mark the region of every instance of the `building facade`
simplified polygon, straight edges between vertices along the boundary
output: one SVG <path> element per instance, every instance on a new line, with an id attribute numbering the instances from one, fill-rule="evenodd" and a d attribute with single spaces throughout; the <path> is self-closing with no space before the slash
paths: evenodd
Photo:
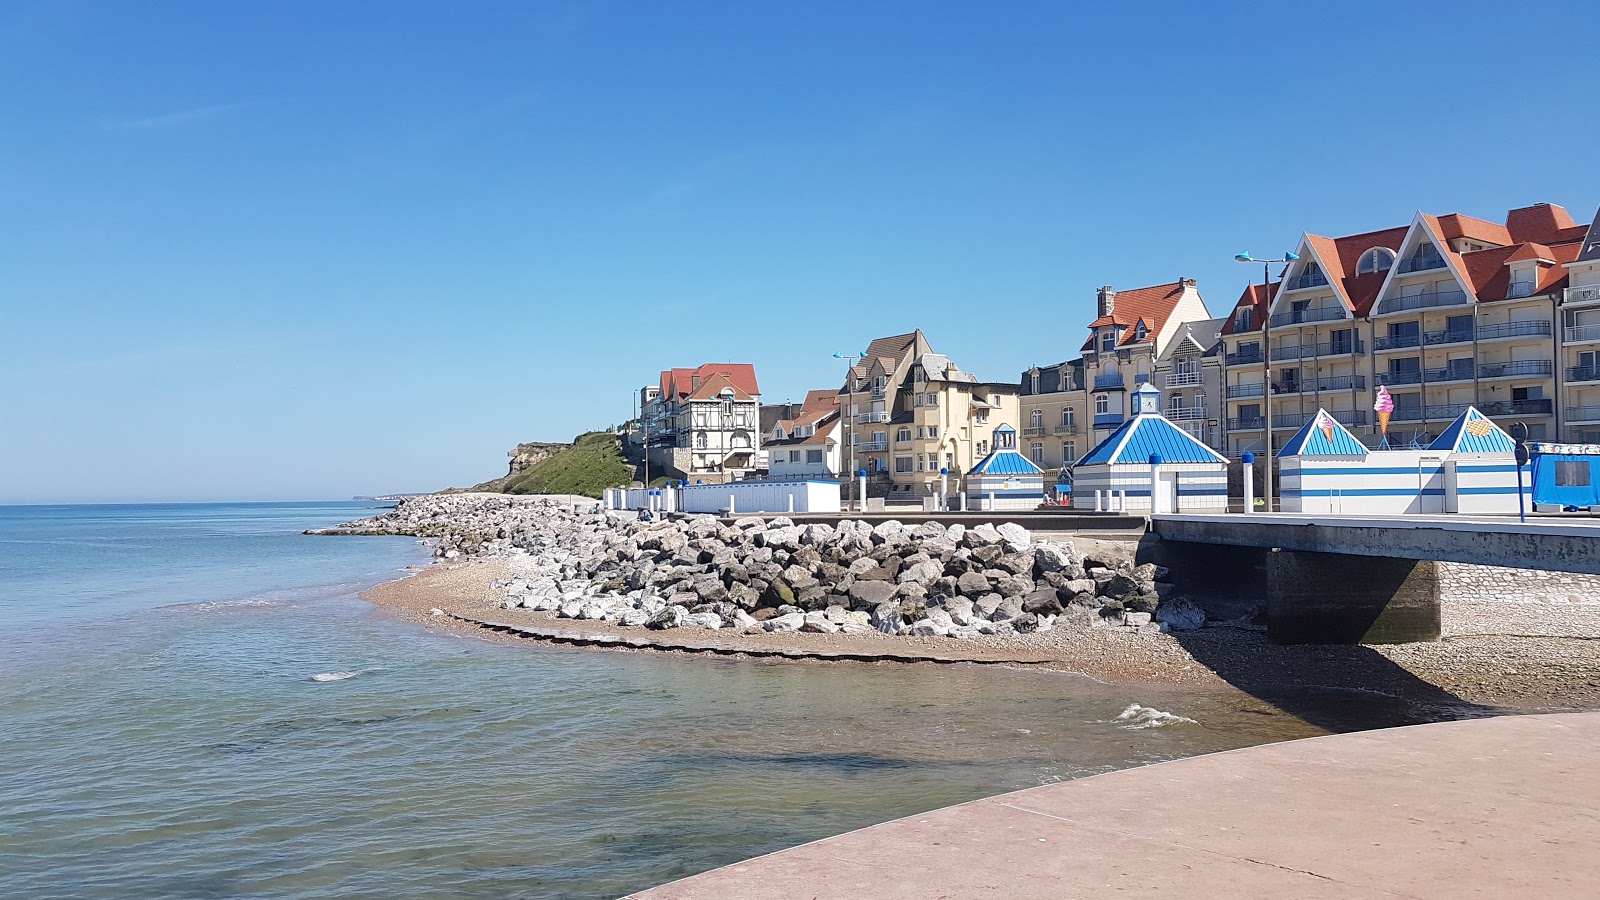
<path id="1" fill-rule="evenodd" d="M 724 482 L 744 478 L 758 470 L 760 442 L 760 394 L 753 365 L 733 363 L 710 363 L 694 368 L 662 370 L 655 398 L 648 398 L 648 388 L 641 393 L 646 410 L 641 416 L 640 429 L 646 436 L 652 470 L 670 478 L 709 483 Z"/>
<path id="2" fill-rule="evenodd" d="M 1021 374 L 1019 390 L 1019 451 L 1038 467 L 1048 472 L 1056 473 L 1075 462 L 1080 455 L 1090 449 L 1085 439 L 1089 433 L 1086 417 L 1089 401 L 1085 388 L 1083 360 L 1076 359 L 1045 367 L 1033 367 Z"/>
<path id="3" fill-rule="evenodd" d="M 788 418 L 779 418 L 766 433 L 763 443 L 767 458 L 768 477 L 772 480 L 811 479 L 833 479 L 838 477 L 841 463 L 838 400 L 837 391 L 816 390 L 809 392 L 803 404 Z"/>

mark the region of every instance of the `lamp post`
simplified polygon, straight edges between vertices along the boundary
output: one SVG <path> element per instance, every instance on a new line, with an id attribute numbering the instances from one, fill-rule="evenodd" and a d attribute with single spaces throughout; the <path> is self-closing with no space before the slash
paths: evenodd
<path id="1" fill-rule="evenodd" d="M 842 467 L 845 472 L 855 472 L 855 447 L 850 442 L 850 417 L 845 401 L 841 399 L 839 403 L 839 414 L 844 427 L 843 434 L 844 447 L 841 448 L 841 462 L 846 462 L 845 447 L 849 449 L 848 464 Z M 846 367 L 844 386 L 848 395 L 853 397 L 854 387 L 851 370 L 856 361 L 867 359 L 865 352 L 857 354 L 834 352 L 833 357 L 845 361 Z M 841 487 L 845 494 L 843 507 L 848 511 L 849 503 L 849 477 L 841 477 Z M 863 479 L 861 503 L 863 511 L 865 507 L 865 483 Z"/>
<path id="2" fill-rule="evenodd" d="M 1261 262 L 1263 266 L 1263 295 L 1266 299 L 1266 308 L 1263 314 L 1261 326 L 1262 334 L 1263 398 L 1263 410 L 1265 438 L 1263 459 L 1264 465 L 1264 478 L 1263 495 L 1266 512 L 1272 512 L 1273 490 L 1271 481 L 1273 470 L 1272 387 L 1270 372 L 1270 323 L 1271 319 L 1270 264 L 1285 264 L 1298 260 L 1298 255 L 1286 251 L 1280 259 L 1257 259 L 1247 251 L 1235 255 L 1235 261 L 1247 263 Z"/>

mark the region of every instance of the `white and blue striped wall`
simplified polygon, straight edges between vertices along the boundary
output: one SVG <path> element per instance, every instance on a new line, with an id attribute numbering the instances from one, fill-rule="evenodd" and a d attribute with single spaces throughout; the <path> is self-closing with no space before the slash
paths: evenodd
<path id="1" fill-rule="evenodd" d="M 1108 494 L 1125 495 L 1128 511 L 1151 511 L 1151 467 L 1147 464 L 1104 464 L 1077 467 L 1073 471 L 1072 505 L 1076 508 L 1094 509 L 1097 490 L 1101 493 L 1102 508 L 1109 508 Z M 1176 512 L 1224 512 L 1228 505 L 1227 464 L 1222 462 L 1162 464 L 1159 469 L 1165 488 L 1176 491 Z"/>
<path id="2" fill-rule="evenodd" d="M 1506 513 L 1516 511 L 1515 463 L 1510 455 L 1466 454 L 1421 450 L 1373 451 L 1364 457 L 1286 457 L 1279 460 L 1281 501 L 1284 512 L 1346 514 Z"/>

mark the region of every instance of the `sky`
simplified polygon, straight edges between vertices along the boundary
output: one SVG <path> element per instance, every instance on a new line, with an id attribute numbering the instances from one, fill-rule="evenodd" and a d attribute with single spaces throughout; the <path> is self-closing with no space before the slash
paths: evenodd
<path id="1" fill-rule="evenodd" d="M 321 499 L 466 485 L 501 474 L 517 441 L 558 440 L 628 419 L 636 389 L 666 367 L 735 360 L 755 363 L 765 400 L 779 403 L 842 380 L 835 353 L 918 327 L 963 369 L 991 381 L 1076 356 L 1100 285 L 1130 288 L 1193 276 L 1214 315 L 1224 315 L 1258 269 L 1233 262 L 1235 252 L 1280 253 L 1307 231 L 1334 236 L 1408 223 L 1417 210 L 1501 219 L 1508 208 L 1553 201 L 1587 221 L 1600 203 L 1600 108 L 1590 36 L 1600 30 L 1600 3 L 1237 4 L 605 2 L 4 2 L 0 5 L 0 503 Z"/>

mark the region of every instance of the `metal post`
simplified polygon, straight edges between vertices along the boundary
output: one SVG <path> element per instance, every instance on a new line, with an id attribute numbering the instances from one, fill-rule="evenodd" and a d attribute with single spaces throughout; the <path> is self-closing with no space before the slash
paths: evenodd
<path id="1" fill-rule="evenodd" d="M 1270 366 L 1270 324 L 1271 318 L 1270 263 L 1263 263 L 1263 294 L 1264 300 L 1262 352 L 1263 356 L 1264 388 L 1264 408 L 1265 446 L 1263 495 L 1265 502 L 1265 511 L 1272 512 L 1273 503 L 1272 477 L 1273 457 L 1272 388 Z"/>
<path id="2" fill-rule="evenodd" d="M 1253 469 L 1254 455 L 1248 451 L 1242 454 L 1241 460 L 1243 465 L 1244 480 L 1243 484 L 1244 496 L 1244 514 L 1253 512 L 1254 489 L 1253 484 Z"/>
<path id="3" fill-rule="evenodd" d="M 863 469 L 858 471 L 859 484 L 860 488 L 860 504 L 859 511 L 864 513 L 866 509 L 867 496 L 866 471 Z"/>
<path id="4" fill-rule="evenodd" d="M 939 509 L 942 511 L 948 511 L 948 467 L 941 467 L 940 472 L 940 488 Z"/>

